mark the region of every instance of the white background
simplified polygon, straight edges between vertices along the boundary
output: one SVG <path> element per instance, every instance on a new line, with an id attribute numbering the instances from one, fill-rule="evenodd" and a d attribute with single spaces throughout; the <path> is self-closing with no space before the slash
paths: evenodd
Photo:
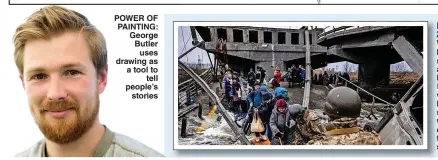
<path id="1" fill-rule="evenodd" d="M 282 3 L 305 4 L 318 4 L 318 0 L 282 0 L 260 1 L 247 1 L 225 0 L 217 1 L 195 0 L 184 0 L 183 2 L 179 0 L 163 0 L 155 1 L 133 0 L 126 0 L 122 2 L 118 0 L 110 0 L 93 2 L 91 1 L 82 0 L 83 2 L 76 0 L 61 0 L 63 1 L 55 0 L 40 0 L 37 2 L 34 0 L 11 0 L 11 3 L 17 3 L 15 4 L 21 3 L 146 3 L 150 4 L 155 3 L 162 3 L 160 4 L 169 3 L 205 3 L 209 4 L 214 3 L 229 3 L 233 4 L 238 3 L 244 3 L 248 4 L 259 3 Z M 351 4 L 371 4 L 375 3 L 384 4 L 408 4 L 431 3 L 438 3 L 438 2 L 431 0 L 320 0 L 320 4 L 346 4 L 344 3 Z"/>
<path id="2" fill-rule="evenodd" d="M 127 7 L 114 10 L 114 8 L 100 8 L 98 12 L 91 6 L 65 6 L 68 8 L 75 10 L 84 15 L 102 32 L 105 37 L 107 42 L 109 71 L 108 76 L 108 83 L 106 89 L 100 96 L 100 119 L 103 124 L 107 125 L 111 130 L 129 136 L 164 154 L 164 120 L 163 81 L 155 82 L 155 84 L 159 83 L 159 99 L 155 100 L 135 100 L 131 99 L 131 92 L 125 92 L 125 84 L 144 84 L 146 81 L 143 74 L 126 74 L 126 67 L 142 66 L 140 65 L 116 65 L 116 59 L 121 58 L 143 58 L 138 55 L 139 51 L 144 49 L 134 47 L 134 40 L 129 37 L 129 31 L 117 30 L 117 22 L 114 21 L 114 14 L 120 13 L 125 14 L 153 14 L 153 12 L 148 12 L 131 9 Z M 2 25 L 4 27 L 1 36 L 1 52 L 0 56 L 2 69 L 0 88 L 1 106 L 0 125 L 1 129 L 0 134 L 0 139 L 1 145 L 8 146 L 0 148 L 0 155 L 10 157 L 26 149 L 44 137 L 34 122 L 27 103 L 27 98 L 19 78 L 19 74 L 14 62 L 13 53 L 14 49 L 12 39 L 14 33 L 19 24 L 23 23 L 24 19 L 42 6 L 13 6 L 8 9 L 7 21 L 3 20 Z M 159 51 L 159 66 L 155 66 L 163 71 L 163 55 L 162 42 L 160 37 L 164 37 L 163 33 L 159 33 L 160 42 L 158 43 L 161 48 L 155 48 Z M 157 23 L 163 27 L 163 17 L 160 16 Z M 6 26 L 4 22 L 8 22 Z M 161 79 L 165 78 L 161 75 Z"/>

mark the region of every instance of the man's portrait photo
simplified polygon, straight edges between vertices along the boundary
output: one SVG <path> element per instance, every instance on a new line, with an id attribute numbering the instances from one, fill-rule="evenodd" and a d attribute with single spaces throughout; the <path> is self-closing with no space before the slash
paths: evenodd
<path id="1" fill-rule="evenodd" d="M 153 157 L 162 156 L 160 153 L 134 139 L 114 131 L 99 121 L 100 94 L 104 92 L 107 85 L 108 71 L 107 45 L 103 34 L 81 13 L 59 6 L 46 6 L 35 12 L 26 19 L 24 23 L 18 26 L 13 37 L 15 65 L 18 69 L 22 85 L 27 96 L 27 101 L 30 112 L 36 124 L 43 135 L 43 139 L 32 146 L 28 146 L 16 157 Z"/>

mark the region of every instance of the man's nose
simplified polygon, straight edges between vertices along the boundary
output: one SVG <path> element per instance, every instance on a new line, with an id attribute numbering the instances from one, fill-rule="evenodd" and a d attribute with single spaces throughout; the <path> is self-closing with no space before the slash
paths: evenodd
<path id="1" fill-rule="evenodd" d="M 50 80 L 50 83 L 47 95 L 47 98 L 51 101 L 58 101 L 66 99 L 68 95 L 65 88 L 65 84 L 63 84 L 62 78 L 54 76 L 52 76 Z"/>

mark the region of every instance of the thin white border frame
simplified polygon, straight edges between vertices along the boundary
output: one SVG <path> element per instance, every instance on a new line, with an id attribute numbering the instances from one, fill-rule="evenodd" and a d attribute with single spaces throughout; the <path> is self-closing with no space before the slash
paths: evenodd
<path id="1" fill-rule="evenodd" d="M 277 145 L 264 146 L 260 145 L 179 145 L 178 140 L 178 120 L 177 116 L 178 106 L 176 105 L 178 101 L 178 88 L 177 90 L 178 82 L 178 55 L 178 27 L 183 26 L 267 26 L 265 27 L 274 26 L 422 26 L 423 28 L 423 95 L 428 93 L 427 76 L 428 70 L 427 66 L 428 48 L 428 21 L 349 21 L 205 21 L 201 22 L 197 21 L 174 21 L 173 24 L 173 60 L 174 68 L 173 72 L 174 80 L 173 79 L 174 85 L 173 92 L 174 96 L 173 111 L 173 150 L 226 150 L 230 149 L 247 150 L 291 150 L 289 149 L 298 150 L 314 150 L 331 149 L 338 150 L 342 149 L 363 150 L 378 150 L 382 149 L 389 150 L 387 149 L 396 150 L 423 150 L 428 149 L 428 116 L 428 96 L 423 96 L 423 107 L 426 106 L 423 110 L 423 124 L 427 124 L 427 125 L 423 125 L 423 145 L 285 145 L 281 146 Z"/>

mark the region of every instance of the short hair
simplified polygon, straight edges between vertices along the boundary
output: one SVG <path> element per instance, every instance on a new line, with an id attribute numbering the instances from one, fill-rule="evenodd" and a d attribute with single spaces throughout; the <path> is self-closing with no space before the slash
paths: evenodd
<path id="1" fill-rule="evenodd" d="M 14 54 L 15 62 L 20 73 L 23 74 L 23 67 L 24 49 L 27 42 L 31 40 L 43 39 L 48 40 L 55 36 L 59 35 L 66 32 L 71 32 L 78 31 L 83 34 L 86 41 L 91 52 L 90 56 L 96 70 L 99 74 L 103 71 L 107 65 L 107 51 L 105 38 L 99 30 L 89 22 L 89 20 L 83 15 L 75 11 L 59 6 L 47 6 L 35 12 L 27 18 L 27 20 L 16 29 L 13 39 L 15 47 Z"/>

